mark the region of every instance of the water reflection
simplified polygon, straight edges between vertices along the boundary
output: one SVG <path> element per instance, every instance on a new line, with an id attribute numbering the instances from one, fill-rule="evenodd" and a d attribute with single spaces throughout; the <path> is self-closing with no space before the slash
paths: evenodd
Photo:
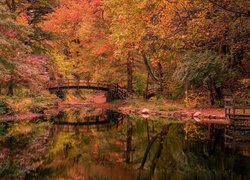
<path id="1" fill-rule="evenodd" d="M 244 121 L 237 121 L 230 125 L 229 125 L 225 128 L 224 135 L 224 141 L 225 147 L 232 149 L 234 152 L 238 152 L 246 156 L 250 156 L 250 145 L 249 147 L 250 141 L 250 127 L 249 122 L 242 120 Z"/>
<path id="2" fill-rule="evenodd" d="M 71 110 L 59 112 L 58 116 L 54 117 L 51 119 L 54 123 L 54 131 L 65 131 L 69 132 L 71 131 L 88 132 L 92 129 L 93 130 L 94 129 L 98 131 L 106 131 L 110 129 L 117 128 L 122 124 L 123 124 L 124 119 L 124 115 L 112 110 L 107 110 L 105 111 L 101 109 L 77 109 L 75 110 Z"/>
<path id="3" fill-rule="evenodd" d="M 145 119 L 141 117 L 123 115 L 114 111 L 98 109 L 88 109 L 69 109 L 62 112 L 57 116 L 51 118 L 53 125 L 40 132 L 47 132 L 48 138 L 43 142 L 48 148 L 42 158 L 39 158 L 39 163 L 33 170 L 27 171 L 26 178 L 30 178 L 67 179 L 71 178 L 76 179 L 105 179 L 160 179 L 250 179 L 250 144 L 249 127 L 245 124 L 223 125 L 194 122 L 184 122 L 175 120 L 156 118 Z M 13 125 L 8 124 L 9 128 L 5 130 L 7 134 Z M 3 142 L 0 147 L 8 148 Z M 33 127 L 38 126 L 34 122 Z M 32 144 L 33 140 L 28 143 Z M 14 145 L 15 148 L 18 144 Z"/>

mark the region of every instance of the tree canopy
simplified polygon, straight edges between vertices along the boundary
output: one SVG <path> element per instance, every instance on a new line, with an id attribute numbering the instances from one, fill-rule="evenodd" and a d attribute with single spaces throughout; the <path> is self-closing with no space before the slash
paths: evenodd
<path id="1" fill-rule="evenodd" d="M 218 1 L 208 0 L 204 1 L 198 0 L 178 0 L 174 1 L 162 0 L 97 0 L 93 1 L 83 0 L 57 0 L 49 1 L 7 0 L 1 3 L 0 29 L 1 35 L 1 49 L 0 78 L 6 82 L 16 79 L 18 83 L 22 81 L 32 82 L 40 73 L 36 73 L 37 68 L 45 67 L 48 76 L 55 78 L 85 78 L 97 81 L 106 80 L 112 82 L 122 82 L 127 81 L 127 87 L 130 92 L 142 93 L 154 87 L 161 95 L 172 97 L 172 93 L 182 90 L 178 87 L 189 84 L 193 87 L 206 89 L 217 98 L 222 98 L 223 92 L 235 92 L 239 86 L 239 80 L 249 79 L 249 39 L 250 25 L 249 2 L 242 0 L 222 0 Z M 41 59 L 47 59 L 47 63 L 43 64 Z M 36 60 L 39 56 L 41 61 Z M 179 95 L 184 94 L 179 91 Z"/>

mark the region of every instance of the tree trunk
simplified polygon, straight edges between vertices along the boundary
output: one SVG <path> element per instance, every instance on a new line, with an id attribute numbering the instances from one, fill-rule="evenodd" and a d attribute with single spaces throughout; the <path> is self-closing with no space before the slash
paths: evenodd
<path id="1" fill-rule="evenodd" d="M 212 106 L 215 104 L 215 99 L 216 99 L 214 94 L 215 84 L 212 78 L 209 76 L 208 79 L 209 77 L 209 81 L 207 85 L 208 86 L 208 90 L 210 94 L 210 102 Z"/>
<path id="2" fill-rule="evenodd" d="M 163 147 L 163 138 L 162 136 L 158 139 L 160 139 L 159 141 L 159 145 L 157 149 L 157 151 L 152 161 L 150 168 L 150 178 L 151 180 L 153 176 L 155 171 L 156 166 L 161 155 Z"/>
<path id="3" fill-rule="evenodd" d="M 163 75 L 164 75 L 162 66 L 160 62 L 157 63 L 158 69 L 159 78 L 158 76 L 159 81 L 159 85 L 160 87 L 159 91 L 162 92 L 163 92 L 164 89 L 163 84 Z"/>
<path id="4" fill-rule="evenodd" d="M 155 76 L 153 71 L 150 65 L 146 56 L 145 52 L 142 52 L 142 54 L 143 60 L 146 66 L 148 72 L 154 81 L 155 80 L 157 83 L 159 81 L 157 77 Z"/>
<path id="5" fill-rule="evenodd" d="M 133 56 L 132 58 L 131 53 L 128 53 L 127 62 L 127 88 L 128 92 L 133 92 Z"/>
<path id="6" fill-rule="evenodd" d="M 148 72 L 147 80 L 146 89 L 144 97 L 146 99 L 148 94 L 149 86 L 149 80 L 150 76 Z"/>
<path id="7" fill-rule="evenodd" d="M 215 104 L 215 100 L 213 90 L 214 89 L 210 87 L 208 88 L 210 95 L 210 104 L 213 106 Z"/>
<path id="8" fill-rule="evenodd" d="M 215 87 L 215 95 L 217 100 L 222 100 L 223 98 L 222 90 L 221 87 Z"/>
<path id="9" fill-rule="evenodd" d="M 143 157 L 141 164 L 139 168 L 139 169 L 143 169 L 145 164 L 147 160 L 147 158 L 152 147 L 152 146 L 159 137 L 159 134 L 155 135 L 157 136 L 152 137 L 150 141 L 149 141 Z"/>
<path id="10" fill-rule="evenodd" d="M 14 94 L 14 82 L 12 78 L 8 83 L 8 91 L 7 95 L 9 96 L 13 96 Z"/>
<path id="11" fill-rule="evenodd" d="M 128 121 L 127 132 L 127 140 L 126 155 L 126 163 L 130 163 L 131 161 L 130 155 L 132 151 L 132 123 L 129 119 Z"/>
<path id="12" fill-rule="evenodd" d="M 185 83 L 185 99 L 189 98 L 188 97 L 189 85 L 189 84 L 188 80 L 186 80 Z"/>

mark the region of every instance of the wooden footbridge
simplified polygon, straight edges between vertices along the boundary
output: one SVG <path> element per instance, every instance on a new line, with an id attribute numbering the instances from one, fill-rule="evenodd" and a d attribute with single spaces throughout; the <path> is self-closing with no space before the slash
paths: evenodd
<path id="1" fill-rule="evenodd" d="M 121 99 L 125 99 L 126 98 L 128 94 L 126 89 L 122 87 L 121 87 L 117 84 L 105 82 L 93 82 L 84 80 L 76 79 L 61 79 L 57 80 L 54 80 L 49 82 L 48 86 L 48 90 L 51 92 L 59 91 L 63 90 L 78 89 L 76 90 L 83 89 L 87 89 L 104 91 L 108 92 L 115 96 L 115 98 Z"/>
<path id="2" fill-rule="evenodd" d="M 248 100 L 236 100 L 233 98 L 225 98 L 225 113 L 226 117 L 232 122 L 225 128 L 224 137 L 224 141 L 225 147 L 235 149 L 233 150 L 237 149 L 237 151 L 241 151 L 242 153 L 246 154 L 246 152 L 249 152 L 250 146 L 249 147 L 250 137 L 250 108 Z"/>
<path id="3" fill-rule="evenodd" d="M 237 123 L 237 121 L 243 122 L 241 121 L 244 120 L 250 125 L 250 100 L 248 99 L 236 99 L 232 97 L 227 97 L 225 98 L 224 99 L 225 117 L 236 122 L 234 123 Z"/>

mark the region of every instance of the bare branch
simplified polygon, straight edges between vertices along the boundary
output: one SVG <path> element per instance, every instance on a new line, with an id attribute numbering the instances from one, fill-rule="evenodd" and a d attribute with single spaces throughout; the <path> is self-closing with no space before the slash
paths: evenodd
<path id="1" fill-rule="evenodd" d="M 220 4 L 213 0 L 208 0 L 209 2 L 218 7 L 226 11 L 237 14 L 243 15 L 244 17 L 248 17 L 249 19 L 250 15 L 250 12 L 249 11 L 247 12 L 238 11 L 230 8 L 225 5 Z"/>

